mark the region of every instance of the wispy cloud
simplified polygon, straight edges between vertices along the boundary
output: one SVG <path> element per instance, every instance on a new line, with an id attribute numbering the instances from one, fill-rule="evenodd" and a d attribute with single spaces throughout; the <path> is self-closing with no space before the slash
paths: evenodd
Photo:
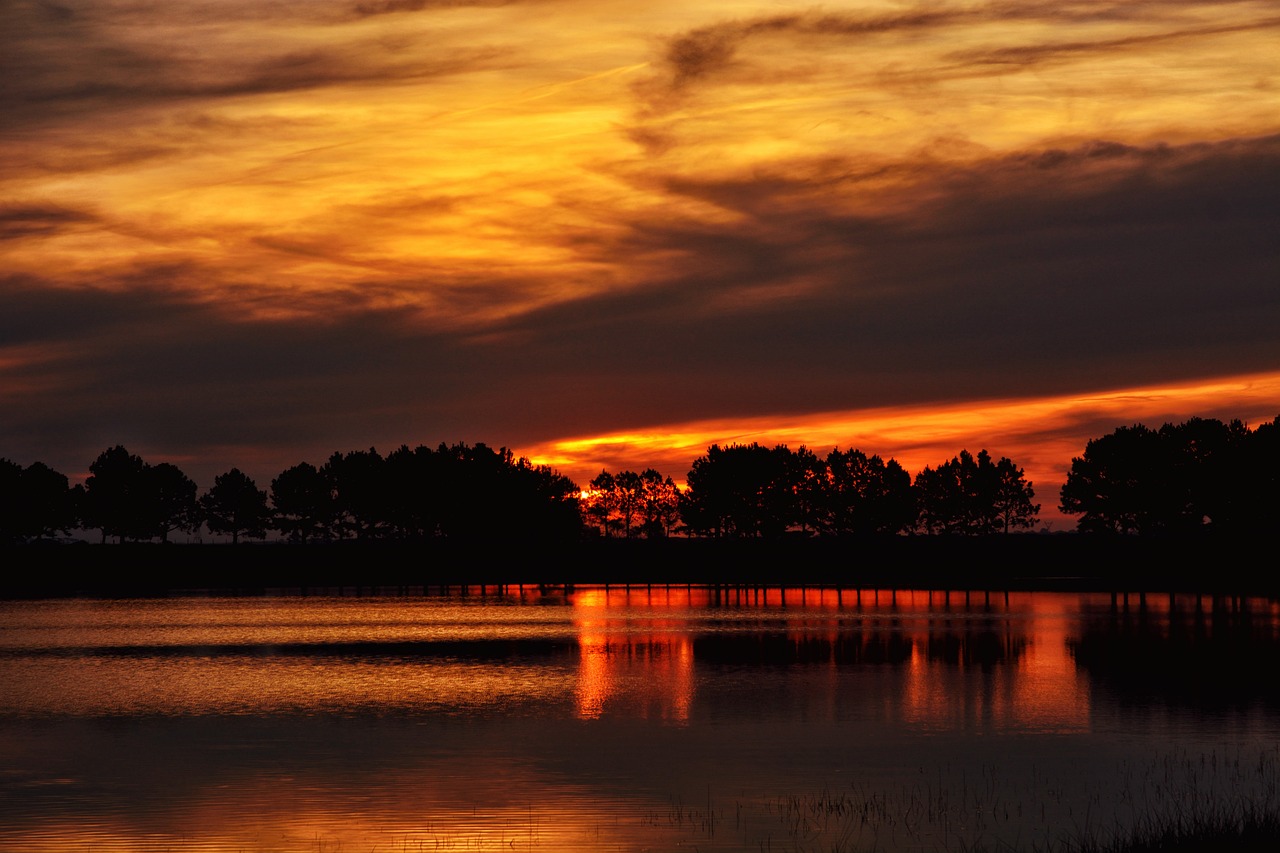
<path id="1" fill-rule="evenodd" d="M 95 217 L 84 211 L 73 210 L 56 206 L 34 204 L 29 206 L 0 206 L 0 241 L 36 237 L 56 233 L 81 224 L 95 221 Z"/>
<path id="2" fill-rule="evenodd" d="M 365 17 L 391 14 L 441 10 L 464 7 L 500 7 L 519 2 L 530 2 L 530 0 L 365 0 L 354 3 L 351 9 L 353 14 L 358 17 Z"/>
<path id="3" fill-rule="evenodd" d="M 328 5 L 220 4 L 216 10 L 205 5 L 104 3 L 71 6 L 31 2 L 9 4 L 0 47 L 0 71 L 10 83 L 0 90 L 0 105 L 9 123 L 44 122 L 97 112 L 216 99 L 310 91 L 338 85 L 387 85 L 399 81 L 422 80 L 499 67 L 511 63 L 510 51 L 496 38 L 488 44 L 456 44 L 444 49 L 433 43 L 427 25 L 398 30 L 345 27 Z"/>
<path id="4" fill-rule="evenodd" d="M 1035 64 L 1079 59 L 1091 55 L 1120 53 L 1134 49 L 1165 45 L 1184 40 L 1238 33 L 1263 33 L 1280 28 L 1280 17 L 1268 17 L 1235 24 L 1218 26 L 1210 25 L 1171 29 L 1161 32 L 1130 35 L 1122 37 L 1072 41 L 1046 41 L 1037 43 L 957 51 L 948 56 L 961 66 L 984 65 L 1012 65 L 1021 70 Z"/>

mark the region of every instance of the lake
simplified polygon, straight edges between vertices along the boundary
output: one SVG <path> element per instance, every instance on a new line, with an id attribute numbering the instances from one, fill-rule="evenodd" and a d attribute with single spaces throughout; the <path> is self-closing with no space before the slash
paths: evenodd
<path id="1" fill-rule="evenodd" d="M 629 851 L 908 850 L 1039 848 L 1092 836 L 1108 838 L 1146 819 L 1280 802 L 1280 603 L 1270 599 L 1176 595 L 671 588 L 455 588 L 447 595 L 296 595 L 0 602 L 0 851 L 271 851 L 279 853 L 463 850 Z"/>

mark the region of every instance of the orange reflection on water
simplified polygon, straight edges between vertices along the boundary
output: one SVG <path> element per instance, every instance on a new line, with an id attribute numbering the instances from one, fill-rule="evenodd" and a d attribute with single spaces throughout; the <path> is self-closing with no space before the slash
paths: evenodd
<path id="1" fill-rule="evenodd" d="M 103 853 L 227 853 L 339 853 L 343 851 L 408 851 L 461 850 L 489 853 L 520 851 L 631 849 L 641 841 L 665 840 L 663 830 L 644 817 L 663 808 L 663 802 L 610 796 L 523 768 L 513 770 L 496 761 L 477 763 L 475 758 L 464 767 L 421 766 L 395 771 L 378 780 L 374 798 L 335 779 L 282 776 L 238 780 L 234 786 L 211 785 L 183 803 L 180 812 L 159 812 L 130 817 L 105 815 L 79 826 L 0 827 L 0 849 L 42 853 L 63 853 L 70 850 Z M 489 778 L 489 784 L 459 792 L 458 779 Z"/>
<path id="2" fill-rule="evenodd" d="M 905 723 L 928 730 L 980 729 L 1072 733 L 1088 732 L 1091 717 L 1089 684 L 1069 651 L 1070 627 L 1078 620 L 1082 597 L 1047 594 L 911 590 L 756 588 L 641 587 L 579 590 L 573 594 L 574 621 L 581 656 L 576 693 L 577 716 L 587 719 L 601 717 L 609 701 L 627 695 L 630 714 L 687 722 L 695 695 L 695 642 L 708 614 L 770 623 L 782 644 L 768 653 L 790 663 L 830 668 L 831 703 L 840 689 L 839 673 L 851 665 L 901 667 L 900 696 L 886 706 Z"/>
<path id="3" fill-rule="evenodd" d="M 632 599 L 629 590 L 583 590 L 573 596 L 574 620 L 580 651 L 580 666 L 576 697 L 577 715 L 583 719 L 595 719 L 602 715 L 609 700 L 625 688 L 635 699 L 634 714 L 642 718 L 654 717 L 673 722 L 687 722 L 692 708 L 694 689 L 694 663 L 693 642 L 684 619 L 664 619 L 647 610 L 643 618 L 610 616 L 610 604 L 624 608 Z M 656 601 L 651 593 L 646 595 L 647 602 L 659 608 L 685 611 L 690 607 L 693 589 L 660 590 Z M 698 590 L 698 598 L 705 598 L 707 590 Z"/>
<path id="4" fill-rule="evenodd" d="M 1027 608 L 1033 615 L 1034 632 L 1017 664 L 1012 700 L 1015 720 L 1032 724 L 1039 730 L 1062 733 L 1087 731 L 1089 727 L 1091 698 L 1088 679 L 1079 673 L 1075 661 L 1068 650 L 1068 625 L 1079 610 L 1079 599 L 1060 596 L 1049 599 L 1043 596 L 1024 594 L 1017 597 L 1024 600 Z"/>
<path id="5" fill-rule="evenodd" d="M 1074 608 L 1065 596 L 1038 597 L 1033 593 L 952 593 L 928 593 L 927 609 L 920 614 L 904 614 L 901 625 L 911 649 L 904 689 L 903 714 L 906 721 L 927 729 L 979 728 L 1005 730 L 1030 730 L 1046 733 L 1077 733 L 1089 730 L 1090 707 L 1087 683 L 1078 674 L 1066 646 L 1066 623 Z M 898 607 L 911 608 L 921 593 L 897 593 Z"/>

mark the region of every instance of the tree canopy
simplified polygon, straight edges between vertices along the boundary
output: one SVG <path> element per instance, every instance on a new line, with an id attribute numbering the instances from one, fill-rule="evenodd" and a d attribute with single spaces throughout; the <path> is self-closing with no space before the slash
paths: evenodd
<path id="1" fill-rule="evenodd" d="M 75 492 L 69 488 L 67 477 L 38 461 L 25 468 L 11 460 L 0 458 L 0 545 L 48 536 L 68 531 L 77 526 Z"/>
<path id="2" fill-rule="evenodd" d="M 148 540 L 158 537 L 165 541 L 173 530 L 195 531 L 202 521 L 196 497 L 198 487 L 179 468 L 169 463 L 149 464 L 119 444 L 102 452 L 90 466 L 90 474 L 85 483 L 81 514 L 84 526 L 101 529 L 103 540 L 112 535 L 120 540 Z"/>
<path id="3" fill-rule="evenodd" d="M 679 518 L 679 505 L 681 494 L 673 480 L 650 468 L 639 473 L 627 470 L 614 474 L 604 470 L 592 480 L 582 495 L 582 512 L 586 523 L 606 536 L 620 535 L 626 537 L 643 534 L 646 538 L 658 538 L 670 535 Z"/>
<path id="4" fill-rule="evenodd" d="M 984 448 L 975 457 L 966 450 L 936 468 L 925 467 L 916 477 L 915 484 L 919 506 L 919 527 L 929 533 L 987 534 L 1035 527 L 1040 506 L 1033 503 L 1034 493 L 1031 483 L 1025 480 L 1024 471 L 1005 456 L 995 463 Z"/>
<path id="5" fill-rule="evenodd" d="M 893 459 L 885 462 L 878 455 L 870 457 L 858 450 L 833 449 L 824 459 L 802 445 L 796 452 L 781 444 L 772 448 L 750 445 L 713 446 L 693 463 L 681 503 L 681 516 L 687 528 L 696 534 L 720 537 L 775 537 L 791 531 L 806 534 L 894 534 L 914 529 L 916 521 L 916 499 L 909 474 Z"/>
<path id="6" fill-rule="evenodd" d="M 255 482 L 236 467 L 216 478 L 213 486 L 200 500 L 207 526 L 212 533 L 231 533 L 233 544 L 237 544 L 241 536 L 261 539 L 265 537 L 271 518 L 267 503 L 267 493 L 256 486 Z"/>
<path id="7" fill-rule="evenodd" d="M 1167 423 L 1155 431 L 1141 424 L 1117 427 L 1112 433 L 1089 441 L 1080 457 L 1074 458 L 1060 494 L 1060 510 L 1080 517 L 1077 526 L 1081 532 L 1151 535 L 1162 535 L 1255 529 L 1275 521 L 1280 501 L 1280 417 L 1251 431 L 1240 421 L 1194 418 L 1177 425 Z"/>
<path id="8" fill-rule="evenodd" d="M 884 462 L 878 455 L 868 456 L 860 450 L 841 451 L 837 447 L 827 456 L 827 468 L 829 472 L 826 528 L 837 535 L 856 534 L 895 534 L 914 528 L 917 516 L 917 503 L 910 476 L 895 459 Z"/>

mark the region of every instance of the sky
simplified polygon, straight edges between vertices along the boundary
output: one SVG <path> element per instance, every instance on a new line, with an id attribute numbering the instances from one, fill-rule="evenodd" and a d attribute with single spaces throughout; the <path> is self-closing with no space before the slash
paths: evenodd
<path id="1" fill-rule="evenodd" d="M 911 471 L 984 447 L 1025 467 L 1048 518 L 1070 462 L 1090 439 L 1136 421 L 1155 426 L 1196 416 L 1268 421 L 1280 413 L 1280 17 L 1274 0 L 1006 0 L 1002 2 L 763 2 L 547 0 L 296 0 L 0 0 L 0 455 L 26 465 L 39 459 L 78 480 L 101 450 L 121 443 L 150 462 L 175 462 L 203 487 L 234 465 L 266 484 L 285 467 L 350 450 L 482 441 L 554 465 L 583 484 L 602 469 L 654 467 L 680 481 L 707 444 L 756 441 L 894 455 Z"/>

